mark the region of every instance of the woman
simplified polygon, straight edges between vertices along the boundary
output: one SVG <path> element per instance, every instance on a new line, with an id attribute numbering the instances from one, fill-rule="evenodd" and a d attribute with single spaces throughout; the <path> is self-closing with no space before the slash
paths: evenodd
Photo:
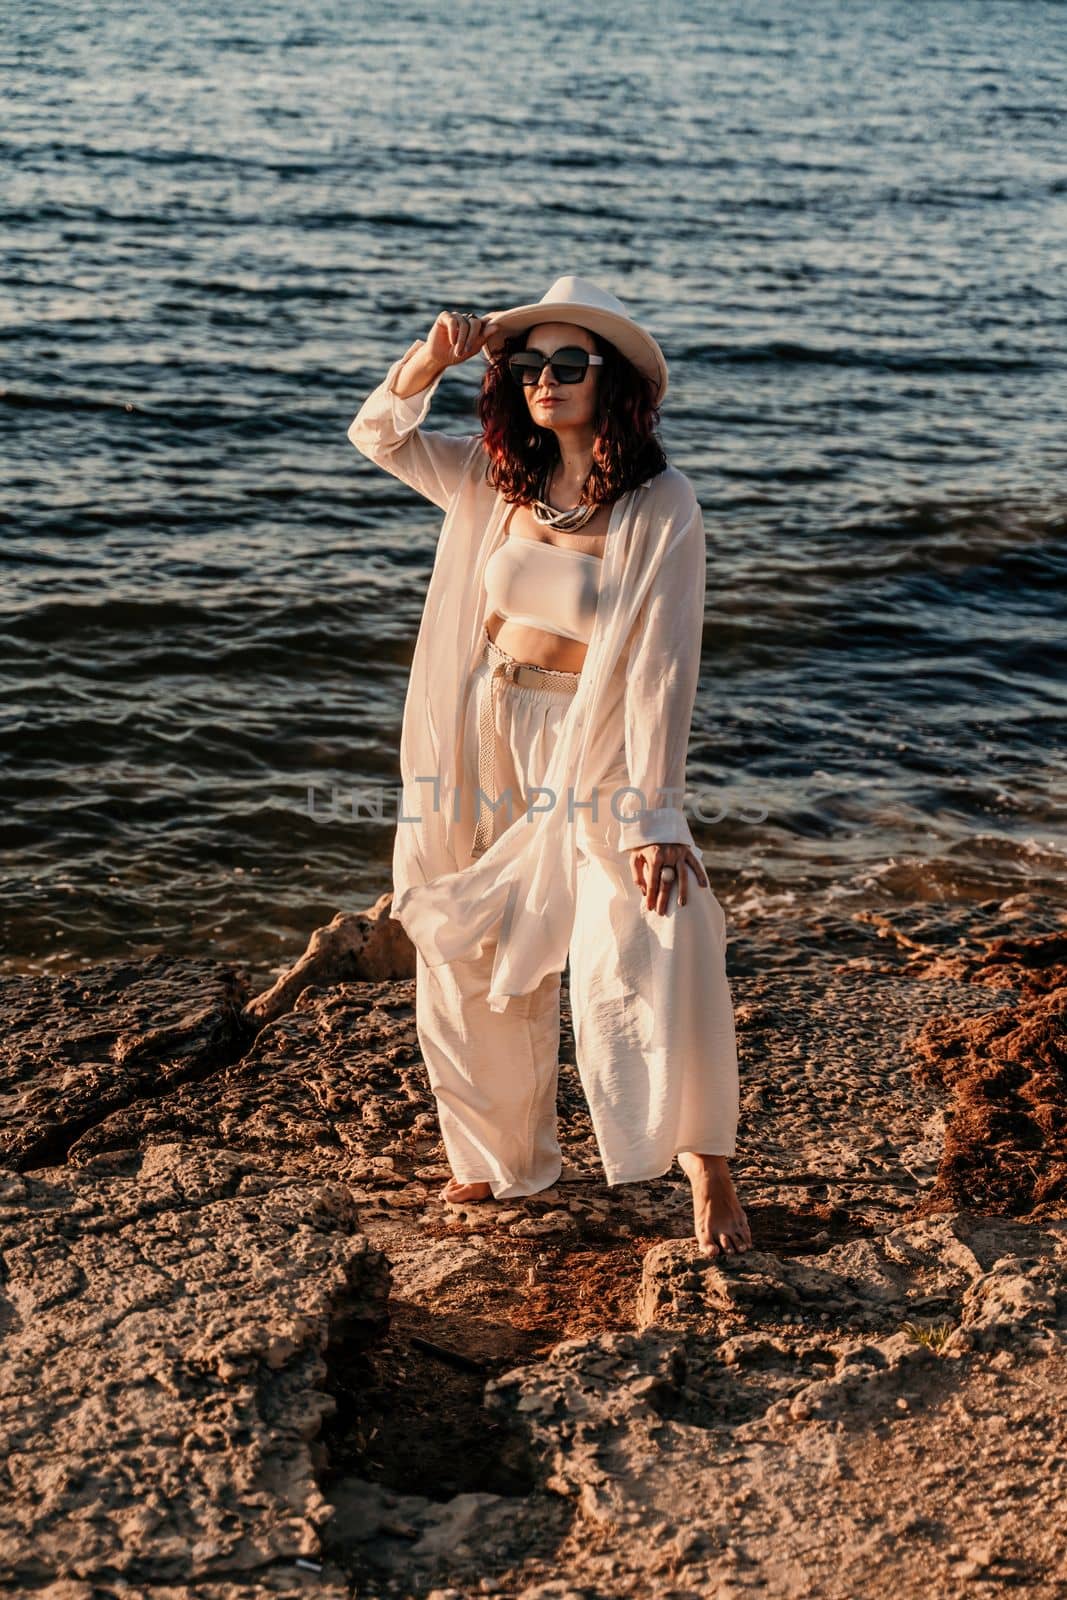
<path id="1" fill-rule="evenodd" d="M 445 311 L 391 368 L 348 429 L 353 445 L 445 511 L 408 683 L 401 743 L 403 802 L 394 845 L 392 911 L 417 947 L 416 1019 L 453 1177 L 440 1193 L 451 1202 L 513 1198 L 551 1186 L 562 1170 L 556 1132 L 560 975 L 568 957 L 578 1066 L 608 1184 L 662 1175 L 677 1157 L 691 1183 L 697 1242 L 711 1255 L 747 1250 L 752 1237 L 726 1164 L 736 1145 L 737 1067 L 732 1008 L 725 970 L 725 921 L 680 806 L 702 635 L 706 556 L 702 514 L 687 478 L 667 462 L 652 429 L 668 382 L 661 348 L 614 296 L 585 279 L 567 274 L 536 303 L 487 315 Z M 420 428 L 443 372 L 481 351 L 489 363 L 479 399 L 480 432 L 457 436 Z"/>

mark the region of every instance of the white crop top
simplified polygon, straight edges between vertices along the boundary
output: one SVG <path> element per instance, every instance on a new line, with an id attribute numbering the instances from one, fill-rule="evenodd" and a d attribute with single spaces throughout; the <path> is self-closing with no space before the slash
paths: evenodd
<path id="1" fill-rule="evenodd" d="M 506 619 L 561 635 L 587 644 L 591 638 L 603 563 L 601 558 L 510 533 L 485 565 L 485 588 L 492 609 Z"/>

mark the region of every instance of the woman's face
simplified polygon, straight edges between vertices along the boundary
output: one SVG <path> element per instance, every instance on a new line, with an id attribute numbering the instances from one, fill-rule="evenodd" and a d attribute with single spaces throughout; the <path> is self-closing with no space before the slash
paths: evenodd
<path id="1" fill-rule="evenodd" d="M 538 426 L 554 430 L 576 428 L 586 435 L 592 428 L 596 411 L 600 366 L 592 365 L 588 367 L 581 382 L 570 384 L 559 383 L 551 367 L 546 365 L 537 383 L 523 389 L 531 417 Z M 558 351 L 577 347 L 596 355 L 596 347 L 592 334 L 582 327 L 562 322 L 545 322 L 534 326 L 527 331 L 524 348 L 549 356 Z"/>

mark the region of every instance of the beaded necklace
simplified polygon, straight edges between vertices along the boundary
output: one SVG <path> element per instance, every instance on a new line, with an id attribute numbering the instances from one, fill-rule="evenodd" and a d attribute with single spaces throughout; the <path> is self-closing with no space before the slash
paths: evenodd
<path id="1" fill-rule="evenodd" d="M 573 508 L 558 510 L 549 504 L 546 497 L 553 469 L 550 465 L 544 470 L 539 487 L 539 496 L 530 503 L 534 517 L 539 523 L 566 532 L 576 531 L 585 525 L 599 508 L 595 503 L 581 503 Z"/>

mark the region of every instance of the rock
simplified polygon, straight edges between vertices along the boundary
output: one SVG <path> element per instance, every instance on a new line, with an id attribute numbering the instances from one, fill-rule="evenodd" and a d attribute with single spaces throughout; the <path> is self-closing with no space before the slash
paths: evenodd
<path id="1" fill-rule="evenodd" d="M 962 1297 L 959 1339 L 973 1349 L 992 1349 L 1006 1344 L 1049 1351 L 1064 1348 L 1067 1325 L 1063 1264 L 1051 1256 L 1017 1258 L 1006 1255 L 970 1284 Z"/>
<path id="2" fill-rule="evenodd" d="M 0 1095 L 6 1108 L 0 1140 L 0 1163 L 20 1171 L 65 1159 L 82 1131 L 114 1113 L 186 1083 L 196 1083 L 238 1057 L 252 1036 L 240 1013 L 248 988 L 236 970 L 218 963 L 156 956 L 140 963 L 108 962 L 77 976 L 40 976 L 5 978 L 3 988 L 4 1027 L 0 1036 Z"/>
<path id="3" fill-rule="evenodd" d="M 300 994 L 310 986 L 328 988 L 340 982 L 359 979 L 380 980 L 415 976 L 415 951 L 401 923 L 389 915 L 393 896 L 385 892 L 366 913 L 337 913 L 328 925 L 314 931 L 302 956 L 267 990 L 247 1002 L 244 1015 L 258 1027 L 292 1010 Z"/>
<path id="4" fill-rule="evenodd" d="M 0 1397 L 0 1446 L 10 1474 L 10 1491 L 0 1503 L 0 1564 L 18 1586 L 35 1592 L 48 1582 L 133 1577 L 150 1587 L 269 1573 L 280 1558 L 319 1560 L 320 1531 L 334 1513 L 317 1486 L 310 1448 L 335 1403 L 325 1391 L 323 1352 L 332 1339 L 379 1336 L 385 1325 L 389 1275 L 384 1259 L 355 1228 L 355 1211 L 343 1185 L 297 1183 L 266 1163 L 222 1149 L 154 1145 L 123 1174 L 63 1167 L 4 1177 L 0 1254 L 6 1265 Z"/>
<path id="5" fill-rule="evenodd" d="M 748 1091 L 735 1174 L 758 1247 L 739 1256 L 703 1257 L 691 1238 L 687 1186 L 672 1176 L 606 1191 L 573 1058 L 560 1053 L 561 1142 L 583 1165 L 524 1202 L 470 1205 L 465 1233 L 435 1196 L 448 1174 L 414 1024 L 412 980 L 360 974 L 370 932 L 332 923 L 250 1013 L 246 978 L 217 964 L 170 961 L 6 984 L 13 1015 L 0 1058 L 17 1127 L 31 1133 L 0 1177 L 0 1201 L 24 1208 L 27 1176 L 53 1186 L 60 1200 L 33 1210 L 1 1257 L 0 1330 L 10 1381 L 0 1412 L 10 1507 L 0 1513 L 0 1558 L 19 1559 L 12 1590 L 59 1600 L 117 1587 L 177 1600 L 507 1593 L 538 1600 L 629 1594 L 741 1596 L 757 1584 L 776 1594 L 947 1594 L 956 1578 L 944 1548 L 956 1541 L 966 1579 L 1020 1585 L 1067 1567 L 1067 1546 L 1056 1511 L 1067 1490 L 1059 1442 L 1046 1420 L 1067 1406 L 1063 1276 L 1067 1234 L 1047 1156 L 1056 1150 L 1057 971 L 1051 948 L 1008 949 L 982 973 L 937 908 L 918 929 L 903 908 L 847 921 L 845 952 L 820 953 L 834 914 L 804 906 L 796 962 L 745 971 Z M 977 1014 L 1008 978 L 1035 1010 L 1000 1014 L 1013 1055 L 999 1072 L 997 1033 L 945 1033 L 945 1073 L 914 1082 L 905 1037 L 918 1020 L 971 998 Z M 395 1322 L 381 1348 L 350 1359 L 384 1324 L 385 1263 L 377 1299 L 350 1282 L 353 1261 L 373 1261 L 375 1241 L 390 1252 Z M 999 1217 L 952 1204 L 951 1183 L 927 1214 L 902 1216 L 946 1173 L 982 1201 L 980 1161 L 994 1155 Z M 951 1083 L 953 1040 L 978 1064 L 972 1088 Z M 829 960 L 877 938 L 883 949 L 838 976 Z M 1020 1222 L 1007 1213 L 1038 1201 L 1046 1214 Z M 563 986 L 563 1053 L 573 1042 Z M 1003 1166 L 989 1129 L 1009 1135 Z M 1013 1189 L 1022 1154 L 1036 1171 Z M 371 1421 L 359 1409 L 372 1374 Z M 955 1167 L 938 1166 L 952 1137 Z"/>
<path id="6" fill-rule="evenodd" d="M 503 1497 L 490 1493 L 468 1493 L 456 1496 L 442 1506 L 436 1526 L 427 1530 L 413 1547 L 413 1552 L 417 1555 L 430 1553 L 435 1554 L 452 1549 L 475 1528 L 487 1509 L 501 1505 Z"/>
<path id="7" fill-rule="evenodd" d="M 528 1217 L 511 1225 L 508 1232 L 517 1237 L 535 1237 L 557 1233 L 565 1229 L 574 1227 L 574 1219 L 568 1212 L 552 1212 L 538 1218 Z"/>

